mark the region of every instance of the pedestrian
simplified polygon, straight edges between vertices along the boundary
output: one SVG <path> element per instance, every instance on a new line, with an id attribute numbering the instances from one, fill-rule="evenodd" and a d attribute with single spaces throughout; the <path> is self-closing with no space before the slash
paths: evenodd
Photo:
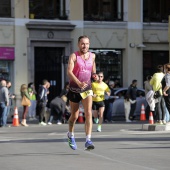
<path id="1" fill-rule="evenodd" d="M 36 100 L 36 96 L 37 92 L 36 92 L 34 83 L 32 82 L 31 81 L 28 85 L 28 92 L 31 102 L 31 106 L 30 106 L 28 111 L 29 119 L 30 120 L 36 120 L 36 105 L 37 101 Z"/>
<path id="2" fill-rule="evenodd" d="M 46 110 L 47 100 L 47 88 L 49 87 L 48 80 L 44 79 L 42 82 L 42 85 L 39 86 L 37 97 L 37 109 L 36 107 L 37 114 L 39 117 L 39 125 L 44 125 L 42 126 L 48 125 L 44 122 L 43 121 Z"/>
<path id="3" fill-rule="evenodd" d="M 135 100 L 136 100 L 137 94 L 137 80 L 133 80 L 130 86 L 128 87 L 127 94 L 132 101 Z M 133 121 L 135 117 L 134 114 L 136 107 L 136 101 L 135 103 L 131 103 L 131 107 L 129 117 L 130 120 Z"/>
<path id="4" fill-rule="evenodd" d="M 146 78 L 146 81 L 144 81 L 145 97 L 149 91 L 152 90 L 152 86 L 150 85 L 150 81 L 152 77 L 153 76 L 148 75 Z M 146 119 L 149 119 L 149 115 L 151 110 L 149 104 L 146 106 L 145 113 L 146 111 Z M 154 111 L 152 111 L 153 113 L 154 116 Z"/>
<path id="5" fill-rule="evenodd" d="M 47 109 L 49 108 L 49 103 L 48 96 L 50 93 L 50 89 L 51 83 L 49 81 L 47 84 L 46 90 L 47 88 L 47 98 L 46 111 L 47 113 Z M 45 120 L 45 117 L 44 118 Z"/>
<path id="6" fill-rule="evenodd" d="M 110 96 L 110 90 L 108 86 L 104 81 L 103 83 L 104 76 L 103 72 L 99 72 L 98 74 L 99 78 L 100 79 L 92 83 L 92 89 L 94 94 L 93 95 L 93 103 L 92 107 L 93 111 L 94 121 L 98 124 L 97 128 L 97 132 L 101 132 L 101 126 L 103 122 L 103 115 L 105 107 L 105 103 L 104 102 L 105 98 L 105 94 L 109 96 Z"/>
<path id="7" fill-rule="evenodd" d="M 167 115 L 166 113 L 166 120 L 168 123 L 169 125 L 170 121 L 169 123 L 169 117 L 168 113 L 170 113 L 170 63 L 169 63 L 165 65 L 165 73 L 166 73 L 162 81 L 162 85 L 163 93 L 164 98 L 167 110 L 166 111 Z"/>
<path id="8" fill-rule="evenodd" d="M 74 52 L 70 55 L 68 65 L 67 72 L 70 80 L 69 85 L 69 89 L 68 96 L 70 103 L 71 110 L 71 114 L 69 120 L 69 124 L 68 141 L 69 145 L 73 150 L 77 149 L 77 147 L 74 136 L 74 127 L 77 119 L 79 115 L 79 106 L 80 100 L 82 103 L 84 108 L 85 120 L 85 129 L 86 137 L 85 148 L 89 150 L 94 148 L 94 146 L 91 140 L 92 124 L 92 97 L 93 93 L 91 89 L 91 74 L 96 72 L 95 55 L 94 53 L 89 52 L 90 41 L 88 37 L 86 36 L 80 36 L 78 39 L 78 45 L 79 51 Z"/>
<path id="9" fill-rule="evenodd" d="M 128 94 L 127 93 L 124 97 L 124 104 L 125 114 L 125 118 L 126 122 L 131 122 L 131 120 L 129 118 L 130 111 L 131 107 L 131 103 L 132 104 L 136 103 L 136 100 L 131 100 Z"/>
<path id="10" fill-rule="evenodd" d="M 151 90 L 152 90 L 152 86 L 150 85 L 150 81 L 152 78 L 153 77 L 149 75 L 146 77 L 146 81 L 144 81 L 144 85 L 145 95 Z"/>
<path id="11" fill-rule="evenodd" d="M 60 97 L 59 96 L 54 98 L 50 103 L 50 117 L 48 123 L 48 125 L 51 125 L 54 117 L 55 115 L 57 118 L 57 124 L 60 125 L 62 124 L 62 116 L 64 115 L 66 108 L 67 97 L 64 95 Z"/>
<path id="12" fill-rule="evenodd" d="M 9 104 L 9 101 L 8 90 L 6 86 L 6 82 L 5 80 L 1 80 L 0 85 L 0 127 L 4 127 L 6 126 L 6 122 L 7 108 Z"/>
<path id="13" fill-rule="evenodd" d="M 105 109 L 104 113 L 106 113 L 106 117 L 105 122 L 108 122 L 113 123 L 112 117 L 113 103 L 115 99 L 116 98 L 113 98 L 114 95 L 115 97 L 114 92 L 115 82 L 113 81 L 109 81 L 109 88 L 111 92 L 110 96 L 112 96 L 112 99 L 111 97 L 108 97 L 108 99 L 105 98 Z"/>
<path id="14" fill-rule="evenodd" d="M 157 72 L 155 73 L 150 81 L 151 86 L 153 87 L 153 92 L 154 90 L 155 95 L 154 95 L 158 102 L 155 105 L 155 111 L 156 123 L 159 124 L 166 124 L 165 117 L 165 113 L 166 111 L 164 98 L 162 92 L 162 81 L 164 76 L 163 69 L 163 65 L 158 65 L 157 68 Z M 164 91 L 166 91 L 165 88 Z"/>
<path id="15" fill-rule="evenodd" d="M 28 88 L 26 84 L 22 84 L 20 89 L 22 100 L 25 98 L 28 99 L 26 100 L 30 102 L 25 104 L 24 105 L 21 101 L 21 103 L 23 106 L 23 111 L 21 124 L 22 126 L 26 126 L 27 128 L 28 124 L 26 123 L 26 119 L 28 111 L 28 110 L 31 104 L 30 98 L 28 92 Z"/>
<path id="16" fill-rule="evenodd" d="M 6 86 L 8 89 L 9 105 L 8 104 L 7 109 L 6 120 L 5 121 L 7 125 L 7 120 L 9 113 L 10 115 L 11 108 L 13 104 L 13 99 L 15 99 L 15 96 L 12 92 L 11 94 L 10 88 L 11 90 L 12 83 L 9 81 L 7 81 L 7 85 Z"/>

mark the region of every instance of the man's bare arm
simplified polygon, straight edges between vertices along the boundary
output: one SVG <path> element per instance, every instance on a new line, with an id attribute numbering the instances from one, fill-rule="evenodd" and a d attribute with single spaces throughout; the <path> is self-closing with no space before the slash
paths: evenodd
<path id="1" fill-rule="evenodd" d="M 67 74 L 69 78 L 70 79 L 75 82 L 75 83 L 79 85 L 81 82 L 77 79 L 73 73 L 73 70 L 75 65 L 76 59 L 76 55 L 73 53 L 72 53 L 69 58 L 67 70 Z"/>
<path id="2" fill-rule="evenodd" d="M 93 64 L 92 73 L 96 73 L 96 67 L 95 58 L 95 54 L 93 52 Z"/>

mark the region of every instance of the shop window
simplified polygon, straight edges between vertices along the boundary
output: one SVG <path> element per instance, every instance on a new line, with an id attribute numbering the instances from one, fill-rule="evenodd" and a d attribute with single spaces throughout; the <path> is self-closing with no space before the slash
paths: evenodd
<path id="1" fill-rule="evenodd" d="M 123 0 L 84 0 L 84 20 L 87 21 L 122 21 L 123 19 Z"/>
<path id="2" fill-rule="evenodd" d="M 0 80 L 7 80 L 7 81 L 11 80 L 10 73 L 10 63 L 12 62 L 8 61 L 0 61 Z"/>
<path id="3" fill-rule="evenodd" d="M 156 72 L 156 67 L 159 65 L 163 65 L 167 63 L 169 63 L 169 52 L 167 51 L 144 51 L 143 54 L 143 79 L 145 80 L 148 75 L 152 75 L 151 76 Z"/>
<path id="4" fill-rule="evenodd" d="M 11 17 L 11 0 L 0 0 L 0 17 L 8 18 Z"/>
<path id="5" fill-rule="evenodd" d="M 170 1 L 168 0 L 143 0 L 143 18 L 144 22 L 163 22 L 167 23 L 168 21 L 168 17 L 170 14 Z"/>
<path id="6" fill-rule="evenodd" d="M 122 52 L 119 50 L 107 50 L 101 49 L 99 50 L 95 49 L 91 50 L 93 49 L 89 50 L 94 53 L 95 53 L 96 57 L 96 61 L 95 59 L 96 65 L 96 70 L 97 72 L 102 71 L 104 74 L 105 80 L 108 79 L 119 82 L 121 85 L 122 83 Z"/>
<path id="7" fill-rule="evenodd" d="M 33 19 L 60 19 L 64 20 L 68 19 L 68 10 L 66 8 L 66 4 L 67 0 L 35 0 L 29 0 L 29 10 L 30 18 Z"/>

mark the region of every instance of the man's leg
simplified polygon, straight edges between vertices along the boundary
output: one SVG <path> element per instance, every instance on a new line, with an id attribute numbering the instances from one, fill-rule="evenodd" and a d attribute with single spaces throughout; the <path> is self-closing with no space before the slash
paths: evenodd
<path id="1" fill-rule="evenodd" d="M 134 114 L 136 107 L 136 103 L 132 104 L 131 103 L 130 115 L 129 116 L 130 120 L 134 120 Z"/>
<path id="2" fill-rule="evenodd" d="M 85 120 L 86 120 L 85 123 L 85 129 L 86 135 L 91 135 L 92 127 L 92 96 L 88 96 L 86 99 L 82 100 L 82 103 L 84 108 Z"/>
<path id="3" fill-rule="evenodd" d="M 87 98 L 82 100 L 83 108 L 84 106 L 85 120 L 85 127 L 86 139 L 85 148 L 88 150 L 94 149 L 94 146 L 92 142 L 91 141 L 92 125 L 92 96 L 88 96 Z"/>
<path id="4" fill-rule="evenodd" d="M 2 115 L 2 123 L 3 121 L 2 126 L 5 126 L 6 124 L 6 118 L 7 110 L 7 106 L 5 106 L 5 103 L 3 108 Z"/>
<path id="5" fill-rule="evenodd" d="M 100 107 L 99 110 L 99 122 L 97 130 L 99 132 L 101 132 L 101 126 L 103 122 L 103 115 L 105 107 Z"/>
<path id="6" fill-rule="evenodd" d="M 68 142 L 71 149 L 76 150 L 77 148 L 77 147 L 74 136 L 74 126 L 79 115 L 79 103 L 75 103 L 70 101 L 71 114 L 69 119 L 68 121 L 69 127 L 69 131 L 67 135 L 68 137 Z"/>
<path id="7" fill-rule="evenodd" d="M 71 114 L 69 120 L 68 119 L 69 127 L 69 132 L 74 132 L 74 126 L 76 122 L 77 118 L 78 120 L 79 112 L 79 103 L 75 103 L 70 101 Z"/>

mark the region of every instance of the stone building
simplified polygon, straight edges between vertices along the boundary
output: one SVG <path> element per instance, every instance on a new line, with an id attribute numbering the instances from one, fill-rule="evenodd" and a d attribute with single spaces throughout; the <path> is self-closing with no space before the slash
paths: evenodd
<path id="1" fill-rule="evenodd" d="M 143 87 L 143 82 L 148 74 L 153 74 L 157 65 L 169 62 L 168 26 L 168 17 L 170 10 L 170 2 L 166 0 L 77 0 L 72 1 L 70 0 L 2 0 L 0 2 L 0 78 L 10 79 L 13 85 L 12 89 L 17 96 L 17 101 L 16 105 L 20 107 L 20 86 L 24 83 L 35 82 L 37 89 L 43 78 L 48 79 L 51 83 L 49 100 L 59 94 L 65 83 L 68 79 L 66 73 L 68 57 L 73 51 L 77 50 L 77 40 L 80 35 L 85 35 L 89 36 L 91 42 L 90 46 L 90 50 L 96 54 L 96 60 L 97 70 L 104 71 L 105 77 L 114 80 L 118 80 L 123 87 L 127 87 L 133 79 L 138 79 L 138 87 Z"/>

